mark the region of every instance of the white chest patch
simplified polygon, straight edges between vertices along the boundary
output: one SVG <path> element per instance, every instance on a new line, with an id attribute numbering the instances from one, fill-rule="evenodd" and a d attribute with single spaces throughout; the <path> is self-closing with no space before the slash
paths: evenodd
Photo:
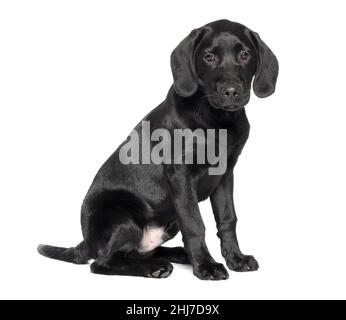
<path id="1" fill-rule="evenodd" d="M 148 226 L 150 227 L 146 227 L 143 231 L 143 236 L 140 242 L 138 251 L 141 253 L 145 253 L 150 251 L 161 245 L 164 242 L 163 237 L 165 233 L 163 227 Z"/>

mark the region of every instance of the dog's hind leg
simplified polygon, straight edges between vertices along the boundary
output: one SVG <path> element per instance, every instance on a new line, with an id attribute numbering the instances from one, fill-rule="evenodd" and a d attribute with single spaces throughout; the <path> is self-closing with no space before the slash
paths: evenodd
<path id="1" fill-rule="evenodd" d="M 154 258 L 146 254 L 141 254 L 138 251 L 143 234 L 143 230 L 135 222 L 132 218 L 128 216 L 119 223 L 113 225 L 112 232 L 106 246 L 99 249 L 96 259 L 91 266 L 91 272 L 98 274 L 113 275 L 122 275 L 137 276 L 157 278 L 164 278 L 169 276 L 173 269 L 173 267 L 167 259 L 159 258 Z"/>
<path id="2" fill-rule="evenodd" d="M 156 278 L 165 278 L 169 276 L 173 270 L 173 266 L 165 259 L 146 257 L 129 257 L 122 253 L 116 253 L 113 257 L 109 259 L 105 259 L 99 258 L 92 263 L 91 267 L 91 271 L 96 274 L 113 275 L 119 275 L 138 276 Z"/>
<path id="3" fill-rule="evenodd" d="M 167 247 L 161 246 L 157 248 L 153 251 L 152 257 L 155 258 L 162 258 L 166 259 L 171 262 L 181 264 L 190 264 L 187 254 L 184 248 L 182 247 Z"/>

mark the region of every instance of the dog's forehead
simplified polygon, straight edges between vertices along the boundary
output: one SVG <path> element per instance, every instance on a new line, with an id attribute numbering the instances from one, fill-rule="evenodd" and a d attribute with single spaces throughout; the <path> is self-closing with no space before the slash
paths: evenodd
<path id="1" fill-rule="evenodd" d="M 226 47 L 230 47 L 234 46 L 239 43 L 242 43 L 242 41 L 235 35 L 229 32 L 221 32 L 221 33 L 214 35 L 211 40 L 211 46 L 216 47 L 221 46 Z"/>
<path id="2" fill-rule="evenodd" d="M 238 35 L 245 32 L 248 28 L 240 23 L 234 22 L 227 20 L 220 20 L 209 23 L 205 26 L 208 27 L 212 29 L 215 33 L 229 32 L 233 34 Z"/>
<path id="3" fill-rule="evenodd" d="M 251 42 L 248 36 L 249 32 L 248 33 L 249 29 L 243 25 L 238 23 L 226 20 L 220 20 L 211 23 L 205 26 L 209 29 L 208 35 L 205 37 L 204 46 L 216 47 L 219 46 L 228 47 L 233 46 L 239 43 L 243 44 L 247 46 L 251 46 Z"/>
<path id="4" fill-rule="evenodd" d="M 204 40 L 201 45 L 201 49 L 209 49 L 222 48 L 222 50 L 227 50 L 225 51 L 232 50 L 237 46 L 241 45 L 247 47 L 250 45 L 248 40 L 246 39 L 248 38 L 241 37 L 236 35 L 231 32 L 225 31 L 227 32 L 221 32 L 215 33 L 213 32 L 207 36 Z"/>

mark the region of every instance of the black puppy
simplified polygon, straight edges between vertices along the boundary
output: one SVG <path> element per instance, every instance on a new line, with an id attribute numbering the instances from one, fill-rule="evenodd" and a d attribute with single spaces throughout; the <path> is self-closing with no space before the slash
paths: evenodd
<path id="1" fill-rule="evenodd" d="M 205 240 L 205 228 L 199 211 L 198 202 L 210 198 L 217 225 L 223 255 L 229 268 L 235 271 L 251 271 L 259 269 L 255 257 L 242 254 L 238 245 L 236 233 L 236 216 L 233 200 L 233 169 L 248 137 L 250 128 L 244 109 L 249 100 L 252 80 L 254 93 L 262 99 L 274 93 L 278 72 L 278 62 L 274 54 L 256 33 L 240 24 L 221 19 L 194 30 L 178 45 L 171 55 L 171 64 L 174 81 L 165 101 L 144 118 L 150 125 L 151 132 L 160 127 L 171 132 L 175 129 L 227 129 L 227 170 L 221 175 L 208 175 L 209 164 L 153 164 L 123 164 L 119 159 L 120 146 L 99 170 L 84 200 L 81 210 L 81 223 L 84 240 L 77 246 L 69 249 L 43 245 L 38 246 L 39 253 L 50 258 L 86 265 L 91 258 L 95 260 L 91 265 L 91 271 L 99 274 L 139 276 L 161 278 L 168 277 L 173 268 L 170 262 L 191 264 L 195 275 L 201 279 L 219 280 L 228 278 L 227 270 L 210 255 Z M 163 247 L 162 243 L 174 237 L 178 231 L 182 232 L 184 247 L 173 248 Z M 141 139 L 142 122 L 135 128 Z M 158 143 L 151 142 L 150 149 Z"/>

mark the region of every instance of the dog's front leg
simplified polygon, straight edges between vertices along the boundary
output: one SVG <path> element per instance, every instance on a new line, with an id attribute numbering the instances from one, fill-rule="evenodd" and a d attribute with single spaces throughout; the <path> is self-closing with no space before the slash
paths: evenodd
<path id="1" fill-rule="evenodd" d="M 205 227 L 199 210 L 197 198 L 193 187 L 186 177 L 180 175 L 172 180 L 172 185 L 175 207 L 178 220 L 178 224 L 182 234 L 185 249 L 193 268 L 193 273 L 199 278 L 205 280 L 220 280 L 228 278 L 228 273 L 226 269 L 222 264 L 215 262 L 215 261 L 210 254 L 205 241 Z"/>
<path id="2" fill-rule="evenodd" d="M 236 227 L 237 219 L 233 199 L 233 170 L 230 170 L 223 178 L 213 193 L 210 197 L 211 202 L 218 230 L 218 236 L 221 241 L 222 254 L 226 261 L 227 265 L 231 270 L 238 271 L 254 271 L 258 269 L 258 264 L 256 260 L 253 256 L 242 254 L 239 247 L 236 232 Z"/>

